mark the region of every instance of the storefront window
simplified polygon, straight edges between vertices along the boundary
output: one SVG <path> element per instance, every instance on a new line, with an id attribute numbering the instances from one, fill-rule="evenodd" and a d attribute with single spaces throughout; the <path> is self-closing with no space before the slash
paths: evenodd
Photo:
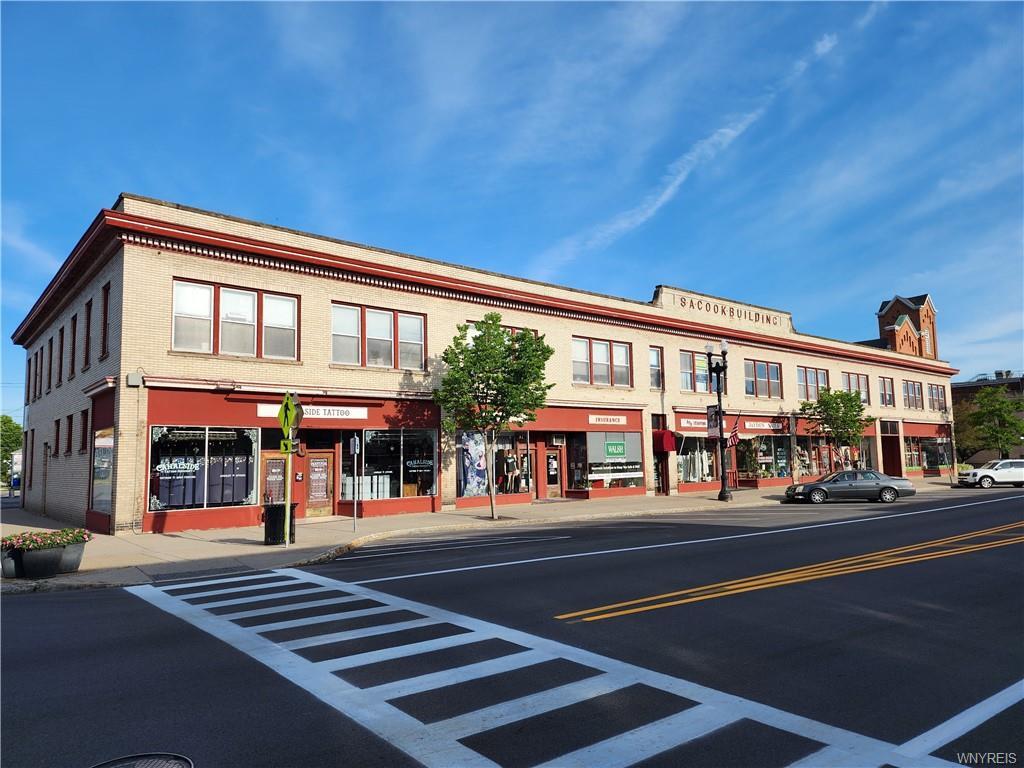
<path id="1" fill-rule="evenodd" d="M 568 466 L 568 489 L 583 490 L 588 488 L 587 445 L 585 433 L 571 433 L 566 436 L 566 451 Z"/>
<path id="2" fill-rule="evenodd" d="M 716 444 L 703 437 L 689 436 L 677 439 L 677 471 L 679 483 L 688 483 L 709 482 L 717 478 L 717 456 L 714 449 Z"/>
<path id="3" fill-rule="evenodd" d="M 904 437 L 905 451 L 905 462 L 906 468 L 936 469 L 950 465 L 950 446 L 948 438 Z"/>
<path id="4" fill-rule="evenodd" d="M 737 446 L 737 457 L 739 468 L 739 476 L 745 479 L 786 477 L 790 476 L 789 436 L 764 435 L 748 440 L 742 440 Z"/>
<path id="5" fill-rule="evenodd" d="M 366 430 L 363 446 L 363 473 L 368 479 L 368 493 L 361 498 L 370 499 L 400 498 L 401 466 L 401 430 Z"/>
<path id="6" fill-rule="evenodd" d="M 91 507 L 92 511 L 107 513 L 112 512 L 112 475 L 113 463 L 114 431 L 112 427 L 94 431 L 93 442 L 93 469 Z"/>
<path id="7" fill-rule="evenodd" d="M 495 439 L 495 494 L 528 493 L 533 490 L 533 462 L 529 447 L 528 432 L 501 432 Z M 483 433 L 477 432 L 458 432 L 456 441 L 457 465 L 457 494 L 461 497 L 488 495 L 486 445 Z"/>
<path id="8" fill-rule="evenodd" d="M 256 479 L 258 430 L 214 427 L 153 427 L 151 431 L 149 511 L 211 507 L 252 505 L 256 503 Z"/>
<path id="9" fill-rule="evenodd" d="M 604 432 L 587 432 L 586 437 L 588 479 L 592 487 L 620 488 L 625 487 L 640 487 L 643 483 L 643 477 L 640 433 Z"/>
<path id="10" fill-rule="evenodd" d="M 403 496 L 431 496 L 435 494 L 436 432 L 432 430 L 418 430 L 406 429 L 402 434 L 403 473 L 402 482 Z"/>

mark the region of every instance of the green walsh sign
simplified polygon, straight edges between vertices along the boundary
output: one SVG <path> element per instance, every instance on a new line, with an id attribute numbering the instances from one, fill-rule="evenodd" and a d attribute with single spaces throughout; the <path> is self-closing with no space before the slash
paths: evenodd
<path id="1" fill-rule="evenodd" d="M 605 458 L 625 458 L 625 441 L 616 441 L 614 442 L 605 442 Z"/>

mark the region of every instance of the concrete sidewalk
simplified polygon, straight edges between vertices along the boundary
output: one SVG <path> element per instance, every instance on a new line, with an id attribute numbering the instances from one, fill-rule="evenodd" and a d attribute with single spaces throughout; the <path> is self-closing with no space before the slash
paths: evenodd
<path id="1" fill-rule="evenodd" d="M 328 560 L 340 553 L 377 539 L 397 536 L 479 530 L 528 524 L 558 524 L 579 521 L 744 508 L 776 504 L 784 497 L 782 488 L 734 491 L 734 501 L 728 505 L 718 501 L 714 492 L 664 497 L 630 497 L 580 501 L 556 501 L 498 507 L 499 521 L 490 520 L 489 508 L 366 518 L 358 520 L 354 531 L 351 517 L 314 518 L 296 521 L 296 543 L 288 548 L 263 545 L 263 526 L 160 534 L 120 534 L 116 536 L 96 536 L 86 547 L 80 572 L 39 580 L 3 580 L 3 594 L 22 592 L 138 584 L 166 579 L 221 572 L 286 567 Z M 0 532 L 3 536 L 17 531 L 59 529 L 68 524 L 22 511 L 16 499 L 4 499 Z M 915 480 L 919 493 L 950 490 L 948 479 Z"/>

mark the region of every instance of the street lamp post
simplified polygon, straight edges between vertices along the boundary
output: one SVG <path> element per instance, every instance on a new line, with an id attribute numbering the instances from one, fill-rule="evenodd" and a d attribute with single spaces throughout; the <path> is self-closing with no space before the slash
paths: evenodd
<path id="1" fill-rule="evenodd" d="M 947 421 L 950 435 L 951 467 L 951 476 L 950 481 L 952 487 L 958 487 L 958 470 L 959 462 L 956 454 L 955 431 L 955 424 L 951 409 L 944 407 L 941 412 L 943 416 Z"/>
<path id="2" fill-rule="evenodd" d="M 719 427 L 718 431 L 719 465 L 721 484 L 718 500 L 727 502 L 732 500 L 732 495 L 728 487 L 725 466 L 725 423 L 722 402 L 723 384 L 727 370 L 727 360 L 728 342 L 723 339 L 720 343 L 720 362 L 713 360 L 714 345 L 708 342 L 705 347 L 708 363 L 709 376 L 717 376 L 716 391 L 717 389 Z"/>

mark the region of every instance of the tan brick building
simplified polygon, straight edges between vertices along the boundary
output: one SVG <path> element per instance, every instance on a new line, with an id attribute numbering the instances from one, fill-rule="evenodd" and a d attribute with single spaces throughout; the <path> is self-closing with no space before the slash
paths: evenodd
<path id="1" fill-rule="evenodd" d="M 727 340 L 729 369 L 724 392 L 727 430 L 737 426 L 741 443 L 728 451 L 725 472 L 734 487 L 788 484 L 793 476 L 820 474 L 840 460 L 795 412 L 823 386 L 859 390 L 876 421 L 860 446 L 844 446 L 841 461 L 907 475 L 940 468 L 948 455 L 946 400 L 952 367 L 938 360 L 934 309 L 928 295 L 882 302 L 879 340 L 851 344 L 796 332 L 789 313 L 659 285 L 650 303 L 599 295 L 429 260 L 126 194 L 101 211 L 12 337 L 26 352 L 24 506 L 101 531 L 161 531 L 254 524 L 265 500 L 281 500 L 285 482 L 276 412 L 284 391 L 297 392 L 306 409 L 291 487 L 301 515 L 350 514 L 358 490 L 362 515 L 389 514 L 483 504 L 484 473 L 479 435 L 442 435 L 430 392 L 439 380 L 438 358 L 461 324 L 497 310 L 508 327 L 535 329 L 556 351 L 548 365 L 549 404 L 535 421 L 500 438 L 496 475 L 503 501 L 708 490 L 720 476 L 705 410 L 717 400 L 704 345 Z M 363 453 L 354 461 L 348 441 L 359 436 Z"/>

